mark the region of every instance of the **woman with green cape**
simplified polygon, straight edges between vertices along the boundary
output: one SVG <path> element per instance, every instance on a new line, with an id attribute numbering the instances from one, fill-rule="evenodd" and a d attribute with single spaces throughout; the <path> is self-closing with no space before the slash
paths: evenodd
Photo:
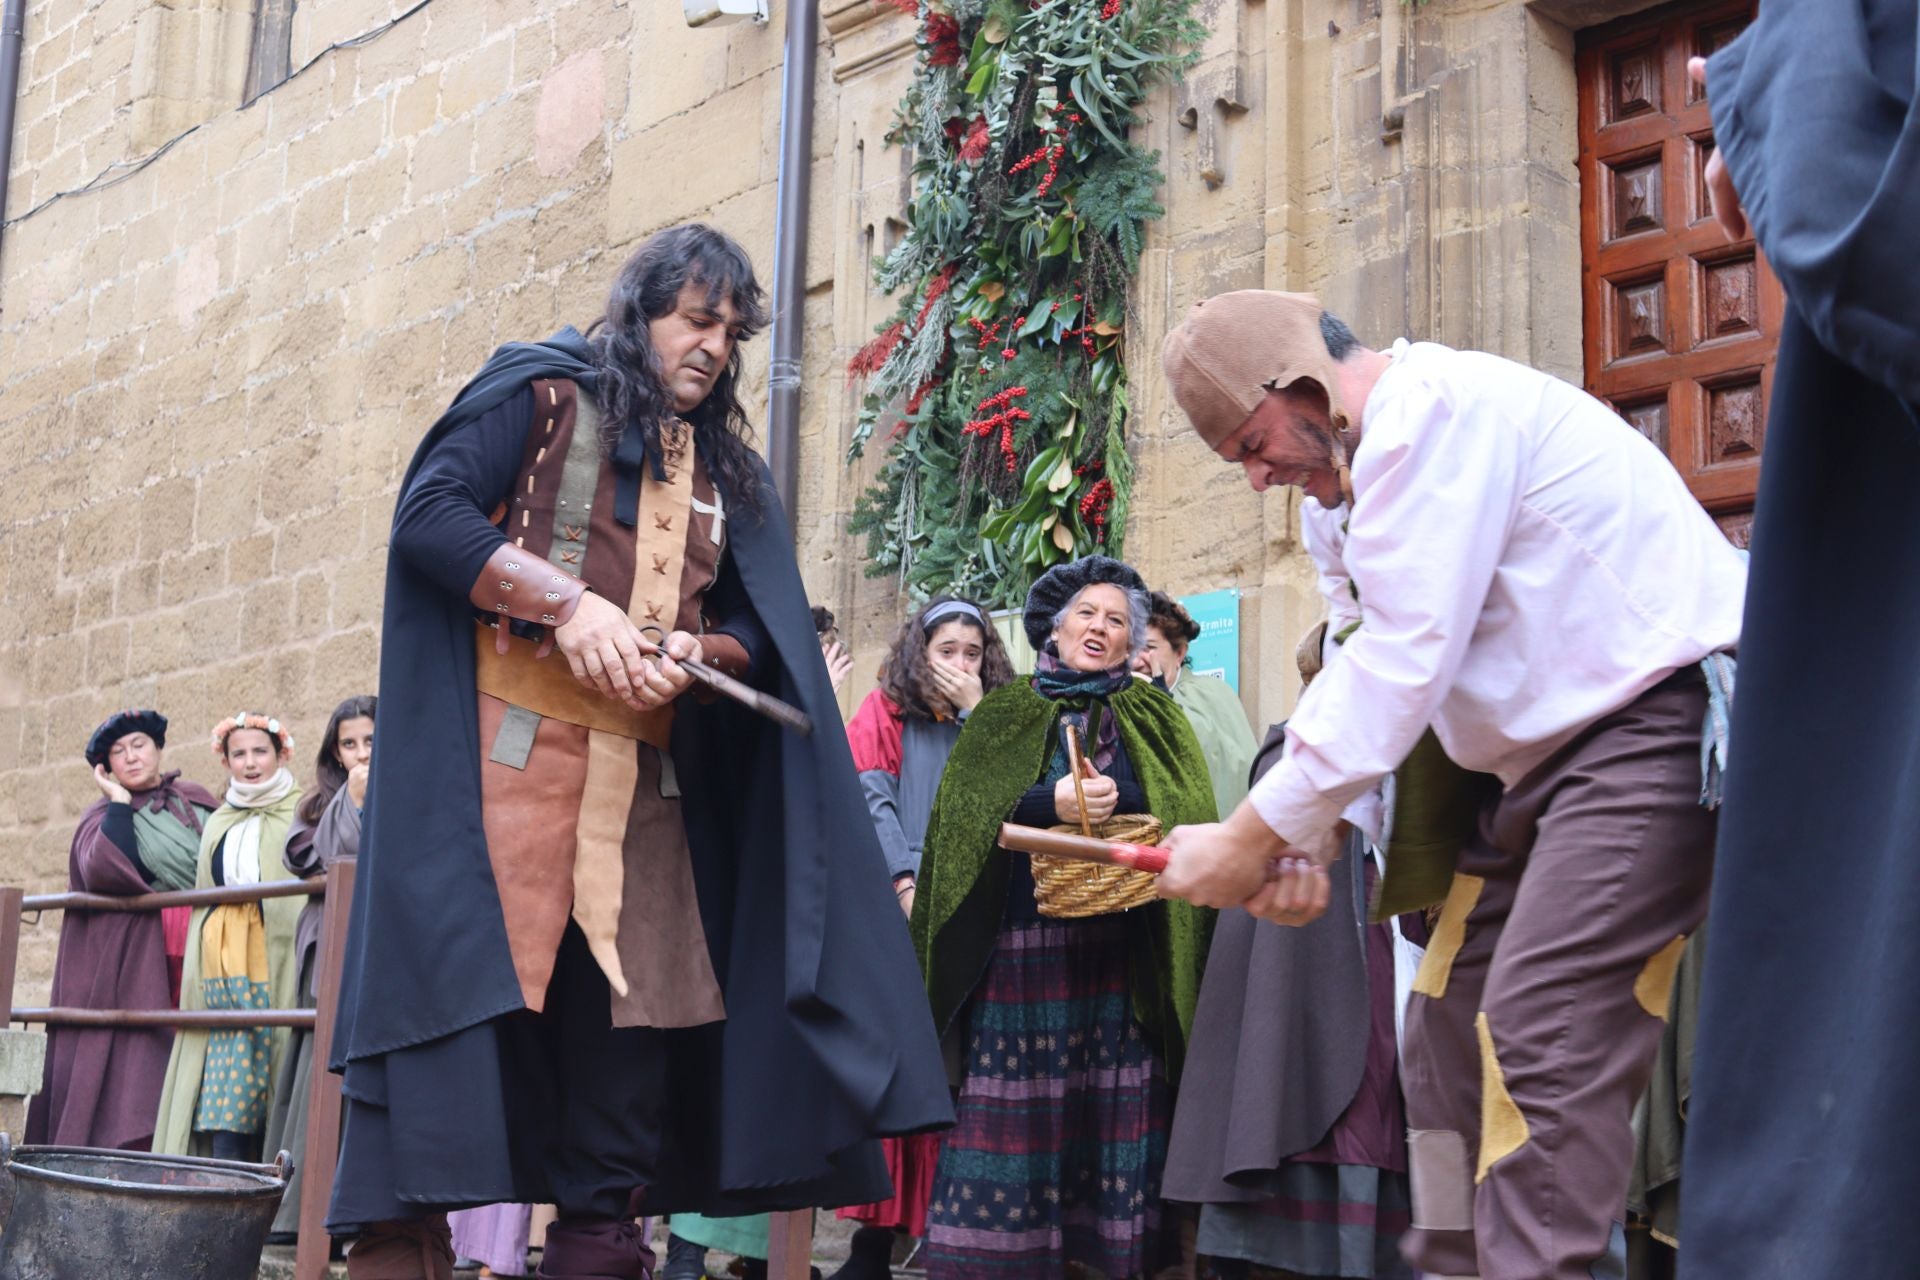
<path id="1" fill-rule="evenodd" d="M 1022 621 L 1038 655 L 1036 673 L 987 695 L 974 709 L 948 761 L 929 823 L 912 920 L 914 938 L 958 1093 L 956 1126 L 944 1139 L 928 1216 L 927 1273 L 931 1280 L 994 1275 L 1005 1280 L 1053 1280 L 1074 1264 L 1118 1280 L 1155 1270 L 1176 1243 L 1163 1228 L 1159 1188 L 1172 1102 L 1211 927 L 1211 912 L 1161 900 L 1067 919 L 1055 899 L 1042 911 L 1030 858 L 996 846 L 1001 822 L 1044 827 L 1149 815 L 1166 827 L 1212 820 L 1214 805 L 1207 767 L 1186 717 L 1164 690 L 1131 674 L 1147 637 L 1148 591 L 1133 568 L 1104 556 L 1090 556 L 1047 572 L 1031 589 Z M 1068 728 L 1086 744 L 1081 778 L 1070 777 Z"/>

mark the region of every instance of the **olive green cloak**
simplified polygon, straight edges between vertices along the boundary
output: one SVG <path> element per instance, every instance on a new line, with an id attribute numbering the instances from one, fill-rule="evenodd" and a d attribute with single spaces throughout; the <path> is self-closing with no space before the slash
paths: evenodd
<path id="1" fill-rule="evenodd" d="M 1009 884 L 1009 857 L 997 848 L 998 828 L 1046 769 L 1055 751 L 1055 725 L 1070 702 L 1046 699 L 1024 679 L 992 692 L 973 709 L 949 759 L 928 826 L 912 921 L 912 936 L 921 963 L 937 1028 L 946 1034 L 987 967 L 1004 914 Z M 1165 1060 L 1170 1080 L 1177 1080 L 1195 1007 L 1215 913 L 1183 902 L 1163 901 L 1132 910 L 1130 980 L 1134 1015 Z M 1217 820 L 1211 784 L 1203 753 L 1186 716 L 1163 689 L 1138 679 L 1108 699 L 1123 747 L 1144 792 L 1149 810 L 1167 828 Z"/>

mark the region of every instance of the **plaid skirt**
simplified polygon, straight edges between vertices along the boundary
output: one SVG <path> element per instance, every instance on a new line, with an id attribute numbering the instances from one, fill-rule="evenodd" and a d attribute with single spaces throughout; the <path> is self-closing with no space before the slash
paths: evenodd
<path id="1" fill-rule="evenodd" d="M 1115 1280 L 1143 1274 L 1160 1263 L 1165 1249 L 1159 1195 L 1171 1111 L 1170 1094 L 1157 1059 L 1130 1014 L 1126 920 L 1113 916 L 1014 924 L 1000 931 L 992 959 L 970 1006 L 966 1073 L 957 1104 L 957 1122 L 942 1143 L 927 1220 L 926 1268 L 930 1280 L 1056 1280 L 1072 1262 Z"/>

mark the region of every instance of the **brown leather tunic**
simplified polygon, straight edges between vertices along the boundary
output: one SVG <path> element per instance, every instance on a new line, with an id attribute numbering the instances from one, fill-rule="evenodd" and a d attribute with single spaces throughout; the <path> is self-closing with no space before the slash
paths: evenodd
<path id="1" fill-rule="evenodd" d="M 559 942 L 570 918 L 578 923 L 612 987 L 615 1026 L 679 1027 L 719 1020 L 725 1013 L 701 925 L 669 745 L 672 709 L 638 713 L 578 684 L 560 654 L 537 660 L 533 643 L 514 637 L 505 656 L 496 653 L 494 629 L 481 625 L 476 642 L 484 826 L 513 958 L 528 1008 L 542 1009 Z M 665 434 L 667 480 L 643 476 L 637 528 L 625 528 L 614 518 L 616 472 L 598 443 L 598 412 L 570 381 L 535 381 L 535 413 L 503 526 L 516 547 L 582 579 L 593 593 L 620 603 L 648 636 L 658 641 L 674 630 L 704 632 L 703 605 L 725 551 L 725 514 L 683 422 Z"/>

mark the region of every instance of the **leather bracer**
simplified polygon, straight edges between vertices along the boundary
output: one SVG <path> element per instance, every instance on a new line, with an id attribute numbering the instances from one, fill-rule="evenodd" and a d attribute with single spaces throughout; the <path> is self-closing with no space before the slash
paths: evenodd
<path id="1" fill-rule="evenodd" d="M 530 554 L 510 543 L 502 543 L 489 558 L 470 591 L 470 601 L 480 609 L 521 621 L 552 627 L 569 621 L 586 589 L 584 582 L 541 558 Z"/>

